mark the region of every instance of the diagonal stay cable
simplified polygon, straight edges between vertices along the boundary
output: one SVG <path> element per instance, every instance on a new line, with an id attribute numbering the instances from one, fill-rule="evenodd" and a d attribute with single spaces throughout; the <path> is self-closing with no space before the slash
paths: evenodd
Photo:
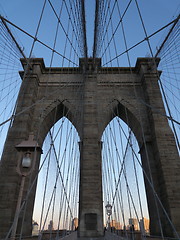
<path id="1" fill-rule="evenodd" d="M 100 53 L 103 46 L 103 44 L 101 43 L 105 42 L 105 38 L 107 34 L 108 36 L 108 30 L 109 26 L 112 21 L 112 17 L 115 9 L 116 3 L 117 5 L 117 0 L 115 0 L 113 5 L 112 8 L 111 13 L 110 10 L 110 1 L 108 4 L 106 16 L 105 20 L 105 24 L 107 22 L 106 26 L 105 30 L 103 27 L 103 32 L 101 39 L 100 38 L 101 46 L 99 43 L 99 51 Z M 108 15 L 109 13 L 109 17 L 108 21 L 106 21 Z M 103 26 L 103 24 L 101 25 Z M 102 13 L 101 14 L 102 16 Z M 114 37 L 114 34 L 113 35 Z"/>
<path id="2" fill-rule="evenodd" d="M 48 150 L 40 167 L 39 168 L 39 169 L 35 177 L 34 178 L 34 179 L 29 187 L 28 191 L 25 198 L 24 199 L 21 204 L 21 207 L 20 207 L 18 215 L 20 214 L 26 203 L 27 202 L 32 190 L 35 185 L 40 172 L 41 172 L 42 169 L 50 152 L 52 149 L 52 144 L 51 144 L 49 149 Z M 13 226 L 14 223 L 13 222 L 6 236 L 5 240 L 8 240 L 8 238 L 12 230 Z M 57 139 L 58 134 L 57 132 L 56 136 L 55 136 L 53 141 L 55 141 L 56 137 Z M 61 129 L 63 126 L 63 122 L 60 127 Z M 67 111 L 66 116 L 68 113 Z"/>
<path id="3" fill-rule="evenodd" d="M 179 237 L 179 233 L 176 230 L 174 225 L 162 203 L 153 185 L 153 184 L 149 178 L 146 172 L 135 151 L 134 150 L 132 145 L 130 143 L 129 145 L 135 157 L 143 172 L 145 177 L 147 180 L 154 194 L 162 209 L 164 213 L 164 215 L 165 215 L 173 230 L 178 239 L 180 239 Z M 124 135 L 128 142 L 129 139 L 122 127 L 120 124 L 120 128 L 122 129 Z"/>
<path id="4" fill-rule="evenodd" d="M 0 127 L 1 126 L 12 120 L 17 116 L 25 112 L 29 109 L 45 100 L 46 98 L 53 95 L 61 89 L 67 86 L 72 82 L 71 81 L 67 82 L 66 84 L 64 84 L 60 87 L 56 89 L 52 92 L 50 92 L 45 96 L 38 100 L 38 101 L 27 107 L 23 110 L 15 114 L 14 114 L 6 120 L 0 123 Z M 66 97 L 62 102 L 67 101 Z"/>
<path id="5" fill-rule="evenodd" d="M 49 3 L 56 17 L 57 18 L 60 25 L 66 37 L 74 51 L 77 56 L 79 57 L 78 52 L 77 54 L 75 47 L 74 49 L 73 44 L 68 35 L 68 34 L 65 29 L 61 21 L 59 16 L 58 15 L 53 5 L 50 0 L 48 0 Z"/>
<path id="6" fill-rule="evenodd" d="M 62 184 L 62 185 L 66 199 L 66 202 L 67 200 L 69 211 L 70 209 L 71 216 L 73 216 L 72 211 L 70 205 L 70 204 L 67 193 L 66 189 L 62 175 L 59 164 L 58 159 L 57 153 L 54 145 L 54 140 L 52 139 L 52 135 L 50 131 L 50 136 L 52 140 L 52 146 L 55 156 L 57 166 L 60 177 Z"/>
<path id="7" fill-rule="evenodd" d="M 75 22 L 73 25 L 73 22 L 71 18 L 70 12 L 68 8 L 67 1 L 63 0 L 63 1 L 65 5 L 68 16 L 69 16 L 69 20 L 71 24 L 73 32 L 75 36 L 76 40 L 78 44 L 78 48 L 79 48 L 81 52 L 81 48 L 78 41 L 78 36 L 77 35 L 78 29 L 76 29 L 76 32 L 74 26 L 76 26 Z M 81 23 L 80 25 L 80 29 L 82 29 Z"/>
<path id="8" fill-rule="evenodd" d="M 19 51 L 24 58 L 26 58 L 26 57 L 23 51 L 19 45 L 15 38 L 11 32 L 11 31 L 7 25 L 5 20 L 1 18 L 1 20 L 5 27 L 7 31 L 10 35 L 12 39 L 17 47 Z"/>
<path id="9" fill-rule="evenodd" d="M 162 49 L 169 37 L 176 25 L 179 19 L 178 17 L 175 22 L 174 20 L 174 22 L 167 35 L 159 48 L 156 53 L 155 56 L 156 57 L 159 55 Z M 179 18 L 180 16 L 180 15 L 178 16 Z"/>
<path id="10" fill-rule="evenodd" d="M 159 72 L 156 70 L 157 77 L 159 78 L 159 83 L 164 99 L 164 101 L 166 105 L 167 111 L 170 117 L 169 120 L 171 120 L 172 127 L 174 132 L 174 135 L 176 139 L 178 148 L 180 149 L 180 146 L 178 137 L 174 123 L 174 121 L 172 119 L 172 112 L 169 106 L 169 104 L 167 100 L 166 96 L 162 83 L 161 79 L 159 75 Z M 148 45 L 151 55 L 152 58 L 153 56 L 152 48 L 148 37 L 148 36 L 145 25 L 144 20 L 143 20 L 141 12 L 137 0 L 135 0 L 136 5 L 138 12 L 141 22 L 144 32 L 146 40 L 147 40 Z M 177 23 L 179 18 L 180 18 L 180 15 L 178 15 L 178 16 L 175 20 L 176 24 Z M 153 59 L 154 61 L 155 64 L 155 59 Z"/>
<path id="11" fill-rule="evenodd" d="M 109 41 L 108 44 L 105 49 L 101 57 L 102 58 L 107 50 L 110 44 L 114 37 L 114 36 L 116 33 L 120 25 L 123 20 L 124 17 L 126 13 L 129 8 L 132 1 L 133 0 L 130 0 L 128 4 L 121 17 L 112 35 L 112 36 Z M 107 33 L 107 30 L 106 31 Z"/>
<path id="12" fill-rule="evenodd" d="M 16 25 L 0 15 L 0 19 L 2 19 L 11 25 L 16 28 L 30 37 L 44 46 L 54 52 L 60 56 L 64 58 L 68 61 L 77 66 L 79 65 L 75 63 L 62 54 L 57 51 L 48 45 L 43 42 L 37 38 L 30 34 L 26 31 Z"/>
<path id="13" fill-rule="evenodd" d="M 178 17 L 164 26 L 151 34 L 150 35 L 146 38 L 145 38 L 132 46 L 126 50 L 116 56 L 108 61 L 109 62 L 104 63 L 102 67 L 113 61 L 126 53 L 139 45 L 145 41 L 147 41 L 147 39 L 148 37 L 148 39 L 152 37 L 158 33 L 172 24 L 180 18 L 179 15 Z"/>

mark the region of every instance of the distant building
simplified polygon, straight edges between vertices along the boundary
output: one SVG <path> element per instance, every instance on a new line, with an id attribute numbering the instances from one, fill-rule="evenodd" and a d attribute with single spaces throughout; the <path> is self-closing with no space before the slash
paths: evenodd
<path id="1" fill-rule="evenodd" d="M 150 220 L 146 218 L 144 218 L 140 220 L 140 229 L 143 234 L 149 233 L 149 228 Z"/>
<path id="2" fill-rule="evenodd" d="M 110 227 L 114 227 L 115 229 L 116 224 L 116 220 L 112 220 L 110 223 Z"/>
<path id="3" fill-rule="evenodd" d="M 120 222 L 116 222 L 116 220 L 112 220 L 110 223 L 110 227 L 112 228 L 116 228 L 114 229 L 118 230 L 122 229 L 122 224 L 121 226 Z"/>
<path id="4" fill-rule="evenodd" d="M 32 236 L 37 236 L 39 233 L 39 229 L 38 231 L 39 226 L 37 222 L 33 221 L 32 226 Z"/>
<path id="5" fill-rule="evenodd" d="M 77 230 L 78 226 L 78 218 L 74 218 L 72 221 L 72 231 L 73 231 Z"/>
<path id="6" fill-rule="evenodd" d="M 129 230 L 133 230 L 136 231 L 140 230 L 139 225 L 139 223 L 137 219 L 135 218 L 130 218 L 129 221 Z"/>
<path id="7" fill-rule="evenodd" d="M 49 223 L 48 227 L 48 231 L 50 231 L 54 230 L 53 226 L 53 222 L 52 219 Z"/>
<path id="8" fill-rule="evenodd" d="M 116 230 L 121 230 L 122 228 L 122 224 L 121 226 L 120 222 L 116 222 L 115 226 Z"/>

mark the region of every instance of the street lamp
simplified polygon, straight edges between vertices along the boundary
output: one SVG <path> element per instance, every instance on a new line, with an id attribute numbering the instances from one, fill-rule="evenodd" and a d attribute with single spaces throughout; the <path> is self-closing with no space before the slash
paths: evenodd
<path id="1" fill-rule="evenodd" d="M 108 203 L 105 207 L 106 209 L 106 213 L 108 216 L 108 223 L 107 226 L 108 224 L 108 229 L 110 229 L 110 217 L 112 214 L 112 206 L 113 205 L 109 204 L 109 201 Z"/>
<path id="2" fill-rule="evenodd" d="M 31 134 L 29 135 L 29 139 L 21 142 L 21 143 L 16 146 L 16 148 L 19 154 L 18 162 L 16 171 L 21 177 L 21 183 L 18 198 L 17 202 L 15 215 L 13 224 L 12 229 L 11 236 L 11 240 L 15 240 L 16 233 L 17 229 L 18 220 L 21 209 L 21 205 L 23 194 L 24 187 L 25 183 L 25 179 L 34 169 L 35 165 L 36 155 L 38 151 L 42 154 L 42 150 L 37 142 L 37 141 L 34 140 L 34 136 L 35 135 Z"/>
<path id="3" fill-rule="evenodd" d="M 30 152 L 26 152 L 26 153 L 22 160 L 22 167 L 25 168 L 30 168 L 32 163 L 32 159 L 29 157 L 31 157 L 31 153 Z"/>

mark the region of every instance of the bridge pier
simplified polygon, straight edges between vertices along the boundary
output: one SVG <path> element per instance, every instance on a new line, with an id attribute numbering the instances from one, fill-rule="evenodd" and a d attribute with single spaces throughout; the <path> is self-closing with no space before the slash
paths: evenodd
<path id="1" fill-rule="evenodd" d="M 99 137 L 98 117 L 97 100 L 97 75 L 95 67 L 100 64 L 100 58 L 98 63 L 97 61 L 95 64 L 93 58 L 91 63 L 91 61 L 87 62 L 80 62 L 85 69 L 84 81 L 83 92 L 83 106 L 82 113 L 83 111 L 82 134 L 82 140 L 80 150 L 80 188 L 79 211 L 79 220 L 78 237 L 83 240 L 89 237 L 94 239 L 93 237 L 103 237 L 103 211 L 102 188 L 102 180 L 101 157 L 101 143 Z"/>

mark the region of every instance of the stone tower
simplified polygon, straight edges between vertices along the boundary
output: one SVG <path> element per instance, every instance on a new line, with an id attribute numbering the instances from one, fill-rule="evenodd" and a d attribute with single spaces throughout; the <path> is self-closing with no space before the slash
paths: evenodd
<path id="1" fill-rule="evenodd" d="M 24 58 L 21 61 L 25 70 L 21 75 L 23 80 L 17 104 L 16 115 L 9 131 L 5 145 L 0 167 L 0 238 L 5 237 L 13 221 L 18 198 L 22 183 L 22 177 L 18 172 L 23 155 L 29 152 L 33 161 L 31 174 L 27 173 L 22 194 L 22 201 L 28 192 L 28 201 L 27 202 L 23 232 L 24 236 L 31 235 L 32 217 L 36 187 L 36 176 L 38 171 L 42 144 L 50 128 L 62 117 L 68 113 L 68 119 L 72 121 L 78 132 L 81 140 L 80 145 L 80 189 L 79 212 L 79 225 L 78 234 L 79 238 L 94 238 L 103 236 L 103 215 L 102 192 L 101 147 L 101 136 L 106 126 L 115 116 L 119 116 L 131 128 L 137 139 L 143 167 L 146 191 L 151 224 L 150 223 L 151 234 L 160 236 L 160 230 L 158 222 L 157 209 L 161 220 L 164 236 L 173 236 L 173 231 L 166 217 L 161 205 L 166 211 L 178 232 L 180 232 L 180 163 L 173 134 L 168 124 L 158 84 L 159 74 L 157 67 L 159 59 L 147 58 L 138 58 L 134 68 L 122 67 L 115 67 L 107 68 L 101 67 L 101 59 L 80 59 L 80 65 L 76 68 L 46 68 L 42 59 L 31 59 L 28 67 Z M 23 209 L 19 217 L 18 226 L 21 226 Z M 29 193 L 28 188 L 34 181 L 33 187 Z"/>

